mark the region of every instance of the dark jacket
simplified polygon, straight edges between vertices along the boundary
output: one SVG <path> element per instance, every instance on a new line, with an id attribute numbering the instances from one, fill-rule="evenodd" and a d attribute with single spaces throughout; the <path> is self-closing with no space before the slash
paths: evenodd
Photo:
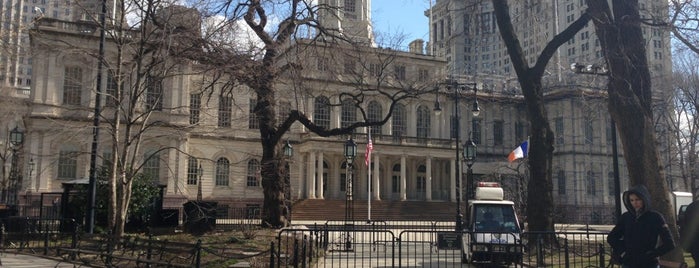
<path id="1" fill-rule="evenodd" d="M 621 217 L 616 225 L 609 234 L 607 240 L 616 256 L 621 258 L 620 262 L 634 268 L 651 267 L 656 267 L 658 263 L 658 257 L 663 255 L 674 249 L 675 245 L 669 229 L 662 215 L 655 211 L 651 210 L 651 206 L 650 197 L 647 190 L 644 186 L 637 186 L 623 193 L 623 201 L 627 211 Z M 632 193 L 640 197 L 643 201 L 644 207 L 638 212 L 635 211 L 630 202 L 629 197 Z M 662 241 L 658 245 L 658 237 Z"/>
<path id="2" fill-rule="evenodd" d="M 699 200 L 694 200 L 687 208 L 685 212 L 684 220 L 680 224 L 680 239 L 682 247 L 688 252 L 699 252 Z"/>

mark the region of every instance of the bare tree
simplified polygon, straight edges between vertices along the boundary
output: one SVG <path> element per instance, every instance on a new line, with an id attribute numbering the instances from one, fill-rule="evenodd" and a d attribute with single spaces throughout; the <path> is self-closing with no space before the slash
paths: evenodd
<path id="1" fill-rule="evenodd" d="M 605 0 L 587 0 L 588 11 L 592 17 L 604 56 L 610 73 L 608 86 L 609 98 L 608 108 L 612 118 L 616 121 L 628 170 L 631 185 L 646 185 L 653 200 L 654 208 L 667 217 L 667 221 L 675 237 L 677 237 L 677 229 L 675 223 L 675 215 L 668 194 L 669 189 L 666 181 L 664 168 L 659 161 L 659 157 L 652 106 L 651 75 L 646 54 L 645 40 L 641 28 L 644 19 L 640 16 L 638 1 L 630 1 L 612 0 L 612 6 Z M 682 256 L 679 250 L 675 250 L 670 256 L 671 260 L 680 261 Z"/>
<path id="2" fill-rule="evenodd" d="M 699 118 L 697 112 L 699 105 L 699 74 L 697 70 L 699 67 L 699 61 L 696 53 L 684 51 L 686 52 L 676 52 L 674 59 L 674 63 L 675 69 L 673 77 L 675 87 L 673 97 L 670 101 L 669 106 L 675 109 L 669 109 L 671 113 L 662 115 L 665 124 L 671 127 L 671 132 L 673 136 L 674 145 L 677 149 L 676 156 L 676 162 L 680 169 L 681 178 L 684 188 L 689 190 L 695 196 L 699 196 L 699 189 L 697 183 L 699 180 L 699 159 L 697 158 L 699 142 Z"/>
<path id="3" fill-rule="evenodd" d="M 527 218 L 530 230 L 537 231 L 554 231 L 553 212 L 554 205 L 552 193 L 553 189 L 552 176 L 552 165 L 554 134 L 549 123 L 548 117 L 546 112 L 542 79 L 548 63 L 553 56 L 557 48 L 565 43 L 587 24 L 590 19 L 586 12 L 566 29 L 554 37 L 541 52 L 533 66 L 528 62 L 514 29 L 510 15 L 509 6 L 506 0 L 492 0 L 500 34 L 509 54 L 525 99 L 527 114 L 530 124 L 530 145 L 529 156 L 530 173 L 528 185 Z"/>
<path id="4" fill-rule="evenodd" d="M 434 93 L 433 81 L 413 79 L 405 79 L 405 73 L 394 61 L 396 57 L 394 50 L 369 48 L 367 40 L 356 40 L 344 35 L 337 29 L 321 25 L 319 16 L 336 16 L 340 9 L 336 6 L 299 0 L 288 0 L 275 3 L 257 0 L 223 2 L 217 12 L 205 16 L 226 15 L 225 22 L 211 33 L 218 33 L 217 37 L 204 40 L 204 53 L 188 55 L 215 72 L 222 73 L 233 83 L 244 84 L 251 90 L 256 102 L 253 112 L 258 121 L 261 147 L 261 172 L 264 200 L 262 215 L 265 226 L 280 227 L 288 223 L 284 193 L 283 166 L 279 163 L 281 142 L 294 123 L 299 122 L 309 131 L 323 137 L 352 134 L 359 128 L 381 126 L 390 119 L 395 105 L 399 102 L 415 98 L 421 94 Z M 357 109 L 359 115 L 357 121 L 334 128 L 317 122 L 307 114 L 302 106 L 293 107 L 281 115 L 279 99 L 291 92 L 291 97 L 312 94 L 332 95 L 324 105 L 329 107 L 340 106 L 348 102 Z M 242 19 L 262 45 L 260 50 L 241 51 L 220 40 L 231 33 L 224 30 L 234 28 L 235 23 Z M 314 80 L 304 76 L 317 67 L 327 78 L 336 76 L 343 66 L 349 67 L 345 77 L 333 86 L 327 84 L 331 79 Z M 389 108 L 378 117 L 372 117 L 367 110 L 367 101 L 371 99 L 381 99 L 389 103 Z M 269 25 L 272 11 L 280 23 L 274 26 Z M 336 90 L 342 83 L 344 90 Z M 331 66 L 338 69 L 333 73 Z M 304 38 L 304 34 L 311 38 Z"/>

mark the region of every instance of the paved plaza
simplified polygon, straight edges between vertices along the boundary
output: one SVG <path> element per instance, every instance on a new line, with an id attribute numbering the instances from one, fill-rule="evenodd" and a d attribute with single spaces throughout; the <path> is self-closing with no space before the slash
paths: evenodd
<path id="1" fill-rule="evenodd" d="M 61 268 L 67 268 L 80 267 L 70 263 L 53 260 L 30 255 L 19 254 L 4 252 L 0 252 L 0 267 L 17 268 L 46 268 L 50 267 Z"/>

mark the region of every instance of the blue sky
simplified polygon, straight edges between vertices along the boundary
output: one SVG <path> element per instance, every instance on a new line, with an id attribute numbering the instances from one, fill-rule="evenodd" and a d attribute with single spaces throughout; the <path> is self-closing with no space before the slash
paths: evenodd
<path id="1" fill-rule="evenodd" d="M 393 35 L 401 32 L 406 35 L 406 40 L 402 42 L 405 47 L 411 41 L 420 38 L 427 41 L 429 32 L 428 23 L 428 18 L 424 15 L 424 11 L 428 9 L 430 4 L 430 0 L 372 0 L 372 18 L 374 31 L 385 34 Z"/>

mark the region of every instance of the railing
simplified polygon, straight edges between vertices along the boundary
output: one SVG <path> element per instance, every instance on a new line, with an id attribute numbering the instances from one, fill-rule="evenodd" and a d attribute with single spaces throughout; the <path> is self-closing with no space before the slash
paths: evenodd
<path id="1" fill-rule="evenodd" d="M 466 267 L 470 267 L 470 257 L 463 249 L 464 244 L 467 248 L 470 235 L 477 235 L 466 231 L 455 232 L 453 223 L 443 224 L 432 222 L 426 224 L 385 222 L 378 222 L 370 225 L 360 222 L 351 222 L 347 224 L 337 221 L 329 221 L 328 224 L 308 226 L 304 228 L 282 230 L 272 244 L 269 267 Z M 523 254 L 504 257 L 493 253 L 492 258 L 513 267 L 615 267 L 610 262 L 610 249 L 606 241 L 607 232 L 589 231 L 573 231 L 569 232 L 527 232 L 520 234 L 509 233 L 487 234 L 505 241 L 517 241 L 513 244 L 502 244 L 501 248 L 512 245 L 518 248 Z"/>

